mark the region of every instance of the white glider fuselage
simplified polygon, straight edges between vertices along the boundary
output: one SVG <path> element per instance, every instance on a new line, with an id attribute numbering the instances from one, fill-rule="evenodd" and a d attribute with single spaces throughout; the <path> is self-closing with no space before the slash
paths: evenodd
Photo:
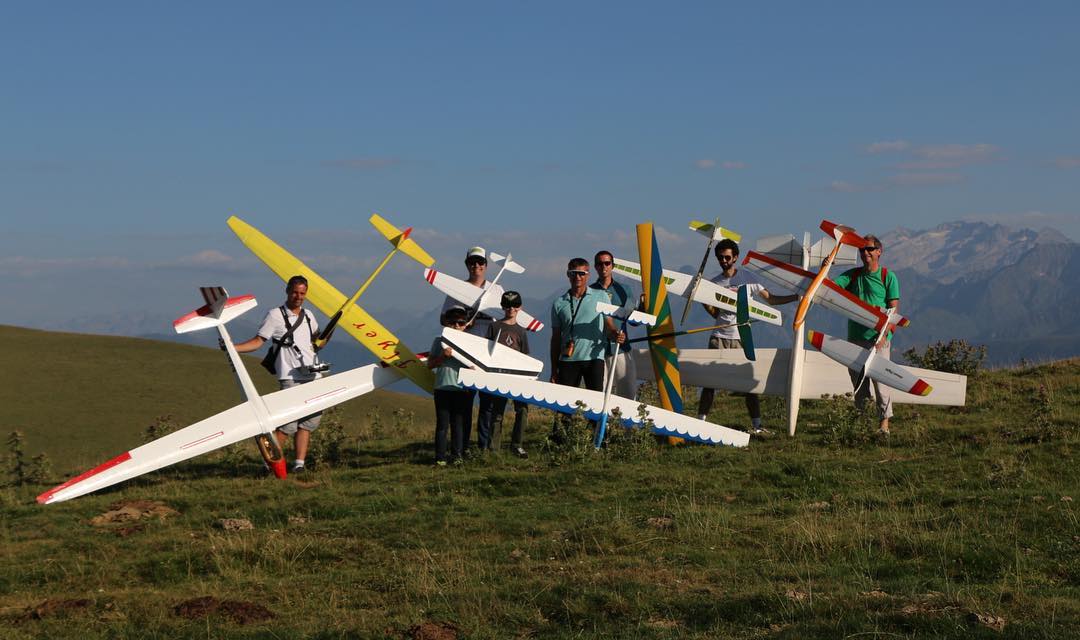
<path id="1" fill-rule="evenodd" d="M 424 277 L 427 282 L 443 293 L 475 310 L 497 318 L 503 314 L 500 305 L 501 301 L 490 294 L 495 288 L 489 284 L 487 288 L 482 288 L 432 268 L 425 268 Z M 519 309 L 516 319 L 517 324 L 529 331 L 536 332 L 543 328 L 544 324 L 529 314 L 523 309 Z"/>

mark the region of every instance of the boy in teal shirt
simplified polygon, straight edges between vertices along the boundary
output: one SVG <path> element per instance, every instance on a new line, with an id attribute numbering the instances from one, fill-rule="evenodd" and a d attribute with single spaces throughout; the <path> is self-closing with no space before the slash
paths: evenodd
<path id="1" fill-rule="evenodd" d="M 435 445 L 437 466 L 445 466 L 449 460 L 456 464 L 461 464 L 464 453 L 464 432 L 465 422 L 472 410 L 473 394 L 461 386 L 458 379 L 458 372 L 462 365 L 451 356 L 451 349 L 444 346 L 440 337 L 436 337 L 432 344 L 427 361 L 428 367 L 434 370 L 435 380 L 433 393 L 436 413 Z M 467 323 L 467 312 L 463 309 L 455 307 L 444 312 L 440 320 L 444 327 L 450 327 L 463 332 Z M 450 449 L 448 457 L 447 444 L 448 431 L 450 438 Z"/>

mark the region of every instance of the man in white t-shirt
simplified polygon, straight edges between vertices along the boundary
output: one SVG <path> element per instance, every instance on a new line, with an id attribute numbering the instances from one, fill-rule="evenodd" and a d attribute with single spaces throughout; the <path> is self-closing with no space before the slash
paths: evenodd
<path id="1" fill-rule="evenodd" d="M 743 285 L 747 285 L 747 296 L 756 296 L 771 304 L 777 305 L 791 302 L 797 299 L 798 295 L 773 295 L 759 283 L 753 281 L 746 272 L 737 270 L 739 251 L 738 243 L 725 237 L 715 246 L 714 253 L 722 271 L 710 280 L 715 283 L 734 290 Z M 703 305 L 708 313 L 721 325 L 729 325 L 712 331 L 708 345 L 708 349 L 742 349 L 736 324 L 737 320 L 735 312 L 706 305 Z M 768 432 L 762 426 L 759 398 L 757 394 L 739 394 L 744 395 L 753 433 L 761 435 Z M 702 388 L 698 405 L 698 418 L 704 420 L 711 409 L 716 390 L 709 388 Z"/>
<path id="2" fill-rule="evenodd" d="M 303 308 L 308 286 L 306 278 L 296 274 L 287 283 L 285 304 L 268 311 L 255 337 L 234 346 L 239 353 L 256 351 L 269 341 L 279 348 L 276 360 L 276 373 L 282 390 L 317 379 L 322 374 L 312 371 L 311 367 L 318 364 L 313 342 L 318 333 L 318 323 L 311 311 Z M 305 470 L 305 458 L 309 445 L 310 433 L 318 427 L 321 417 L 321 412 L 279 427 L 275 433 L 280 446 L 284 446 L 290 434 L 294 436 L 295 460 L 292 473 L 301 472 Z"/>

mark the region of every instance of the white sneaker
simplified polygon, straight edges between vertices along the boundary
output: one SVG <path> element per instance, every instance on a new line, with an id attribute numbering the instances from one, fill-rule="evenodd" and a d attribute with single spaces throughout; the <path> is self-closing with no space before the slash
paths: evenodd
<path id="1" fill-rule="evenodd" d="M 298 462 L 293 465 L 291 469 L 291 473 L 303 473 L 306 469 L 305 464 L 301 462 Z"/>

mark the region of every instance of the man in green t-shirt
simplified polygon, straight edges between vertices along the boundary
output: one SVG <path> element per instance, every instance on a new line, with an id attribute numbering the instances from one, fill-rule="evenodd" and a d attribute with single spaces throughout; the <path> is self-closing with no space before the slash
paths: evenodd
<path id="1" fill-rule="evenodd" d="M 835 283 L 870 305 L 884 309 L 889 308 L 899 311 L 900 288 L 897 276 L 879 264 L 883 246 L 879 238 L 872 235 L 866 235 L 867 245 L 859 251 L 864 266 L 846 271 L 834 279 Z M 864 348 L 876 348 L 881 356 L 890 358 L 891 332 L 887 332 L 878 342 L 876 330 L 848 320 L 848 340 Z M 879 432 L 887 435 L 889 431 L 889 421 L 893 414 L 890 394 L 887 386 L 873 382 L 874 391 L 880 422 Z M 870 380 L 866 377 L 855 391 L 856 406 L 863 408 L 870 397 Z M 861 372 L 849 371 L 853 385 L 859 384 Z"/>

